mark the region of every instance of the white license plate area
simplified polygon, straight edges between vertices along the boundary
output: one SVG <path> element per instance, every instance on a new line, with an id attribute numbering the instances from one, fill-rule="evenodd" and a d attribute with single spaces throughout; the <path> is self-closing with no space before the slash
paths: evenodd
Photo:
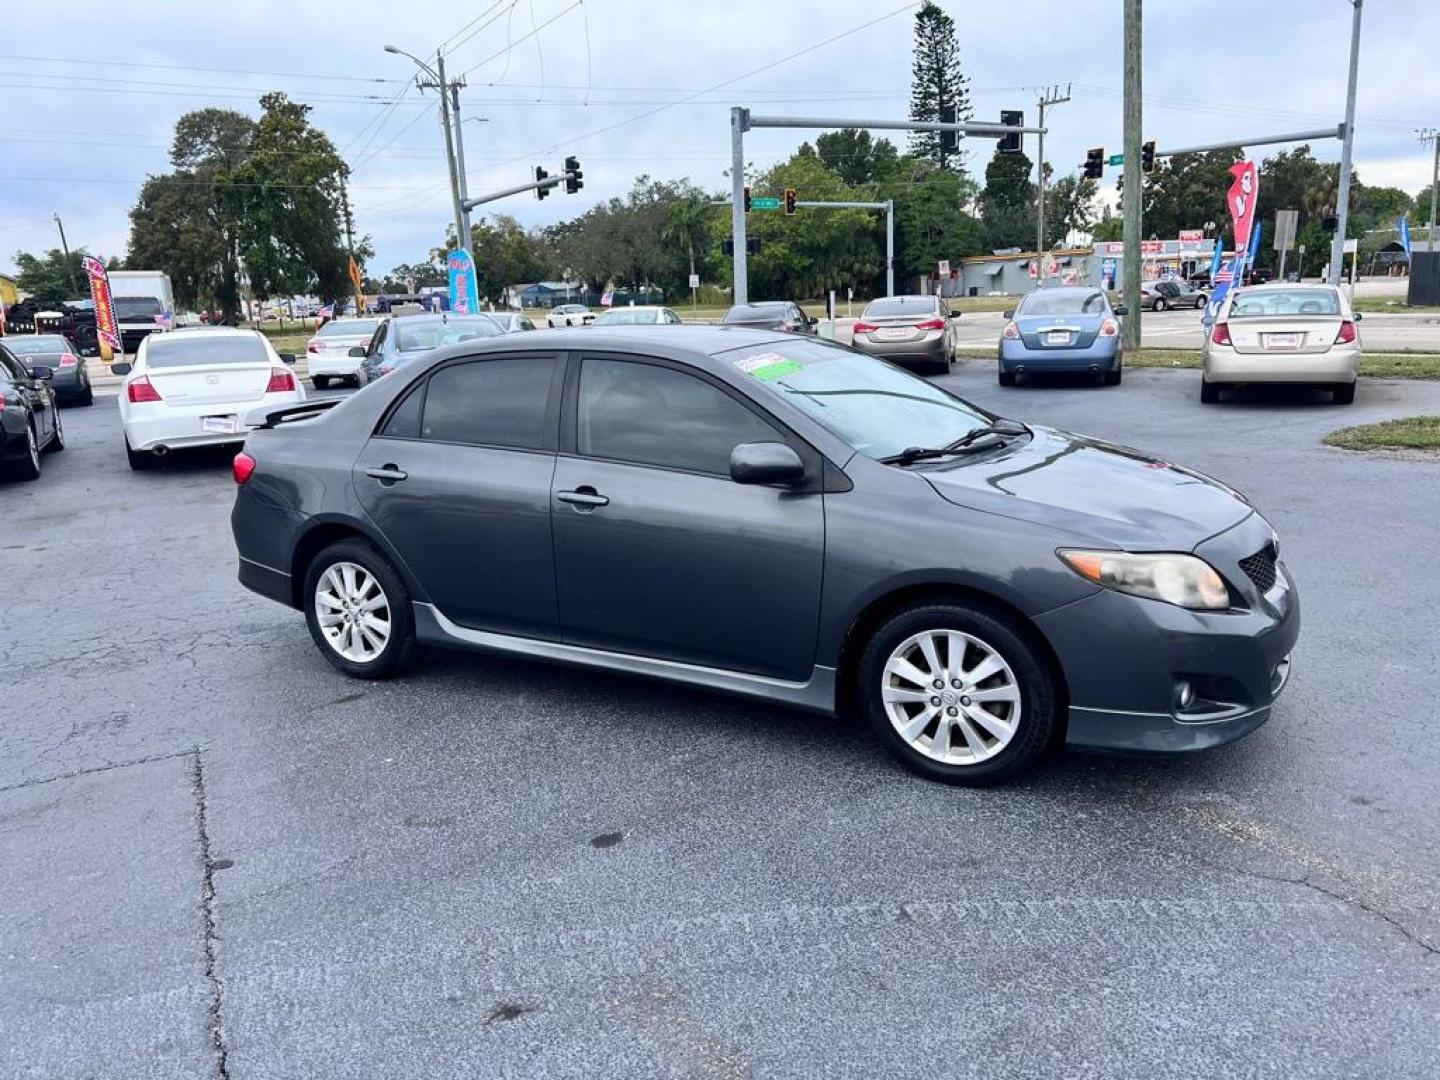
<path id="1" fill-rule="evenodd" d="M 882 327 L 877 332 L 877 337 L 881 340 L 904 340 L 913 336 L 914 332 L 912 328 L 908 327 Z"/>
<path id="2" fill-rule="evenodd" d="M 1300 348 L 1303 338 L 1302 333 L 1270 333 L 1262 335 L 1264 349 L 1291 350 Z"/>
<path id="3" fill-rule="evenodd" d="M 1072 338 L 1071 332 L 1062 330 L 1047 331 L 1044 342 L 1048 345 L 1070 345 Z"/>
<path id="4" fill-rule="evenodd" d="M 206 433 L 237 434 L 240 429 L 238 416 L 233 415 L 202 416 L 201 423 L 202 432 Z"/>

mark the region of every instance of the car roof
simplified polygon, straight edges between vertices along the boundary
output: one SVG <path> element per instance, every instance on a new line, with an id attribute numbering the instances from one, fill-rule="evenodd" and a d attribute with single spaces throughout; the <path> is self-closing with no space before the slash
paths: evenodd
<path id="1" fill-rule="evenodd" d="M 1301 283 L 1268 282 L 1259 284 L 1243 286 L 1243 291 L 1256 293 L 1275 292 L 1285 292 L 1301 290 L 1325 291 L 1336 292 L 1336 287 L 1325 283 Z"/>
<path id="2" fill-rule="evenodd" d="M 509 335 L 480 339 L 438 349 L 433 355 L 437 358 L 508 352 L 534 353 L 538 349 L 587 353 L 616 351 L 632 355 L 679 359 L 702 369 L 723 364 L 715 355 L 732 350 L 795 341 L 795 335 L 779 331 L 714 324 L 685 324 L 638 328 L 624 325 L 592 326 L 547 329 L 539 335 Z"/>
<path id="3" fill-rule="evenodd" d="M 249 328 L 220 326 L 212 326 L 207 328 L 207 336 L 226 336 L 237 337 L 241 336 L 256 337 L 264 337 L 257 331 Z M 171 339 L 175 331 L 151 335 L 145 339 L 160 342 Z M 183 328 L 189 330 L 201 329 L 198 327 Z"/>
<path id="4" fill-rule="evenodd" d="M 610 308 L 608 312 L 623 311 L 657 311 L 666 309 L 664 305 L 626 305 Z"/>
<path id="5" fill-rule="evenodd" d="M 888 302 L 900 302 L 905 303 L 914 302 L 934 304 L 939 298 L 933 295 L 921 294 L 900 294 L 890 296 L 873 298 L 867 303 Z"/>

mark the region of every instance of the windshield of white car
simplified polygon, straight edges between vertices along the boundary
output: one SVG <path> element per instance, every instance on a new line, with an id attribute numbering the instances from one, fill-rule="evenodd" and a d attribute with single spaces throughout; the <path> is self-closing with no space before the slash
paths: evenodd
<path id="1" fill-rule="evenodd" d="M 597 325 L 627 325 L 652 324 L 657 321 L 657 313 L 652 309 L 637 308 L 633 309 L 615 309 L 605 313 L 597 320 Z"/>
<path id="2" fill-rule="evenodd" d="M 1229 315 L 1230 319 L 1307 316 L 1340 316 L 1341 310 L 1338 293 L 1329 287 L 1285 290 L 1241 291 L 1233 300 Z"/>
<path id="3" fill-rule="evenodd" d="M 395 320 L 392 326 L 395 337 L 395 349 L 400 352 L 409 352 L 429 350 L 470 340 L 500 336 L 503 332 L 499 325 L 487 317 L 461 317 L 443 319 L 423 319 L 405 318 Z"/>
<path id="4" fill-rule="evenodd" d="M 906 371 L 839 346 L 798 337 L 793 340 L 720 353 L 763 392 L 774 393 L 812 418 L 860 453 L 877 460 L 892 457 L 911 447 L 938 447 L 950 445 L 976 429 L 990 425 L 991 418 L 933 384 Z"/>
<path id="5" fill-rule="evenodd" d="M 316 336 L 321 337 L 352 336 L 358 337 L 372 335 L 378 325 L 378 320 L 336 320 L 327 323 L 318 330 Z"/>
<path id="6" fill-rule="evenodd" d="M 1022 318 L 1042 316 L 1080 314 L 1100 315 L 1105 313 L 1108 307 L 1103 293 L 1074 290 L 1041 290 L 1031 294 L 1023 300 L 1015 316 Z"/>
<path id="7" fill-rule="evenodd" d="M 150 368 L 168 368 L 205 366 L 217 364 L 262 364 L 270 362 L 270 356 L 263 341 L 258 335 L 218 333 L 213 335 L 201 334 L 152 335 L 146 342 L 145 363 Z"/>

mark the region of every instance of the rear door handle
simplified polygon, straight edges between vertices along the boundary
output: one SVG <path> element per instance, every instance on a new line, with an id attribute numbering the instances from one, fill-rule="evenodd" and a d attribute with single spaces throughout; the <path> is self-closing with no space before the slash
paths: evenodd
<path id="1" fill-rule="evenodd" d="M 366 469 L 366 475 L 388 484 L 407 479 L 408 474 L 393 464 L 387 464 L 381 467 Z"/>
<path id="2" fill-rule="evenodd" d="M 609 501 L 608 497 L 600 495 L 593 488 L 586 486 L 573 491 L 561 491 L 556 493 L 556 499 L 579 507 L 591 509 L 608 505 Z"/>

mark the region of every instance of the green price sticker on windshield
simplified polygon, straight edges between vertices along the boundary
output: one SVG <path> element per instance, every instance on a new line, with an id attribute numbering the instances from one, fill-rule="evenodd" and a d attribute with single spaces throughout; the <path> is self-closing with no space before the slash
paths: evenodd
<path id="1" fill-rule="evenodd" d="M 753 356 L 734 361 L 736 367 L 757 379 L 772 381 L 803 370 L 804 365 L 774 353 Z"/>

